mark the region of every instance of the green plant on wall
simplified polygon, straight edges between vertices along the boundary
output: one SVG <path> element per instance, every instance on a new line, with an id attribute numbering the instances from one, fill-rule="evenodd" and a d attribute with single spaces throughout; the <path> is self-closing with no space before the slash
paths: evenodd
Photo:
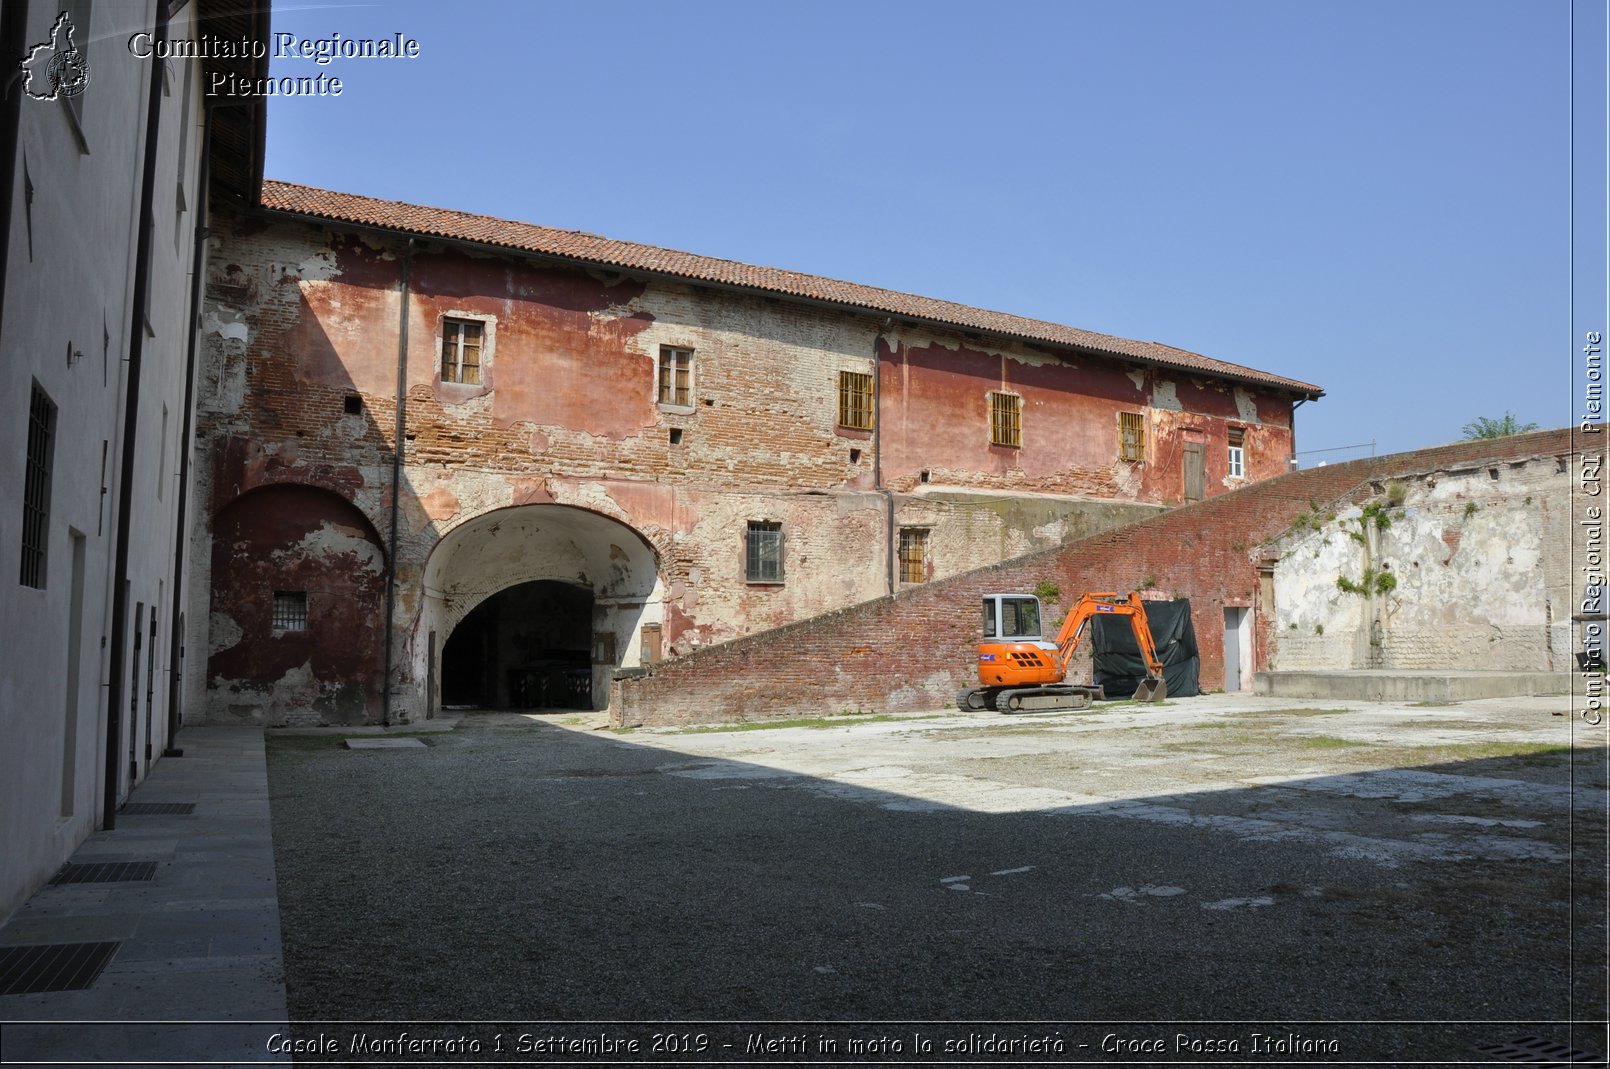
<path id="1" fill-rule="evenodd" d="M 1366 568 L 1361 579 L 1357 581 L 1351 580 L 1344 576 L 1337 576 L 1336 585 L 1342 592 L 1361 595 L 1389 593 L 1396 588 L 1397 583 L 1395 575 L 1388 570 L 1377 571 L 1372 568 Z"/>
<path id="2" fill-rule="evenodd" d="M 1060 586 L 1047 580 L 1042 580 L 1034 587 L 1034 593 L 1042 602 L 1051 603 L 1058 601 L 1061 595 Z"/>

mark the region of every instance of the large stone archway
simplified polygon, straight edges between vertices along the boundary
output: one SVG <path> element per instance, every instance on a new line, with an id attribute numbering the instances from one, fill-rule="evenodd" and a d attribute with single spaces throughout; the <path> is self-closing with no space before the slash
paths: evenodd
<path id="1" fill-rule="evenodd" d="M 433 550 L 424 568 L 422 605 L 413 643 L 414 676 L 424 684 L 423 715 L 432 716 L 442 703 L 442 654 L 458 627 L 485 628 L 491 615 L 498 638 L 484 640 L 488 662 L 470 666 L 482 672 L 478 705 L 520 706 L 521 678 L 533 678 L 561 652 L 573 656 L 575 641 L 545 645 L 541 636 L 575 633 L 565 621 L 519 619 L 520 614 L 556 613 L 570 620 L 590 600 L 589 647 L 579 660 L 591 676 L 585 689 L 591 709 L 607 709 L 613 671 L 642 664 L 642 628 L 661 624 L 663 592 L 655 548 L 632 527 L 591 510 L 556 504 L 534 504 L 495 510 L 464 522 L 445 535 Z M 453 669 L 462 679 L 468 654 L 459 642 Z M 470 621 L 471 614 L 499 594 L 498 601 Z M 562 597 L 562 588 L 576 592 L 573 598 Z"/>

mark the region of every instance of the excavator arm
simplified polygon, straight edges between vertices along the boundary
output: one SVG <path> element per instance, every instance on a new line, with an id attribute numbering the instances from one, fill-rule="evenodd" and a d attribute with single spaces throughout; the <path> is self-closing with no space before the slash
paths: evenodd
<path id="1" fill-rule="evenodd" d="M 1163 668 L 1148 625 L 1143 602 L 1134 592 L 1124 598 L 1113 591 L 1083 595 L 1065 617 L 1056 639 L 1063 675 L 1067 674 L 1073 656 L 1091 621 L 1100 615 L 1114 615 L 1126 617 L 1139 647 L 1147 672 L 1134 697 L 1140 701 L 1162 701 L 1166 696 L 1166 685 L 1163 679 Z"/>

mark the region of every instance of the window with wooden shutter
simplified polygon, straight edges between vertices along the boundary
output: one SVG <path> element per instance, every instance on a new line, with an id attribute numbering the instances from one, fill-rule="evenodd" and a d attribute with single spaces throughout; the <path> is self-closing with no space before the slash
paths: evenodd
<path id="1" fill-rule="evenodd" d="M 846 429 L 873 430 L 873 375 L 842 370 L 839 374 L 838 409 L 838 424 Z"/>
<path id="2" fill-rule="evenodd" d="M 1022 397 L 1015 395 L 991 391 L 989 395 L 990 403 L 991 429 L 991 444 L 1016 448 L 1021 448 L 1021 411 Z"/>
<path id="3" fill-rule="evenodd" d="M 442 339 L 441 381 L 477 385 L 481 383 L 482 352 L 484 325 L 479 321 L 447 318 L 443 320 Z"/>
<path id="4" fill-rule="evenodd" d="M 692 406 L 691 381 L 691 365 L 693 350 L 686 348 L 662 346 L 660 350 L 658 381 L 658 402 L 665 405 Z"/>
<path id="5" fill-rule="evenodd" d="M 1119 417 L 1119 458 L 1124 461 L 1145 461 L 1145 417 L 1142 413 L 1120 412 Z"/>

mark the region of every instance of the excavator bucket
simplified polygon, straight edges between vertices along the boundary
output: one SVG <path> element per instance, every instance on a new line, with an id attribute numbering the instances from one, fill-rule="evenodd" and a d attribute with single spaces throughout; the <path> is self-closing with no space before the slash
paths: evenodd
<path id="1" fill-rule="evenodd" d="M 1156 702 L 1163 701 L 1167 696 L 1166 682 L 1161 675 L 1144 678 L 1137 688 L 1133 696 L 1134 700 L 1140 702 Z"/>

